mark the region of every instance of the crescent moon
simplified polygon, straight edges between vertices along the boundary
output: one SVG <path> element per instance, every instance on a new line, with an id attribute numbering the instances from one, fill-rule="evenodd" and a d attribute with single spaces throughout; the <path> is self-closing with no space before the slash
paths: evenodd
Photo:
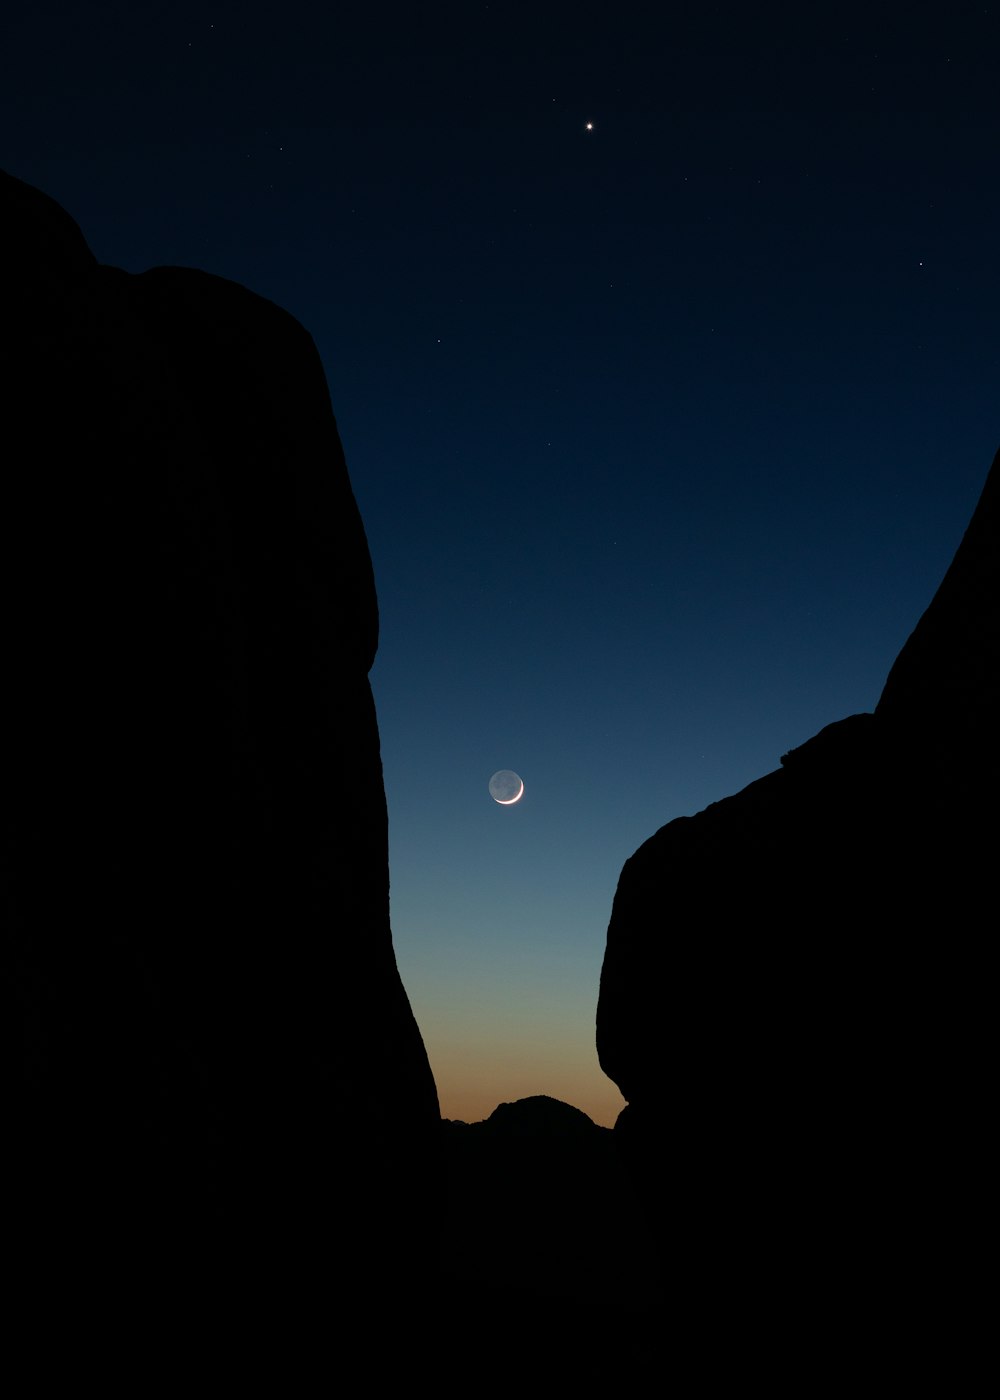
<path id="1" fill-rule="evenodd" d="M 493 774 L 488 785 L 489 794 L 498 805 L 512 805 L 520 800 L 525 790 L 523 781 L 517 773 L 509 769 L 501 769 Z"/>
<path id="2" fill-rule="evenodd" d="M 520 790 L 514 797 L 505 800 L 497 798 L 493 799 L 500 805 L 512 805 L 520 799 L 524 791 L 524 784 L 522 779 Z"/>

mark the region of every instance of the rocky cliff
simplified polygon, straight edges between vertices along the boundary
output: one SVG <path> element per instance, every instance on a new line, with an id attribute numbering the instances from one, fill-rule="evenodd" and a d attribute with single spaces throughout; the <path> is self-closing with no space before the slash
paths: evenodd
<path id="1" fill-rule="evenodd" d="M 293 317 L 241 287 L 190 269 L 158 268 L 137 276 L 97 264 L 72 218 L 36 189 L 1 177 L 4 427 L 2 490 L 6 736 L 3 784 L 5 933 L 23 1017 L 23 1073 L 14 1126 L 27 1262 L 37 1288 L 83 1276 L 94 1308 L 122 1306 L 121 1281 L 152 1299 L 182 1296 L 222 1309 L 236 1296 L 265 1310 L 294 1295 L 319 1257 L 353 1297 L 379 1297 L 421 1277 L 435 1210 L 427 1197 L 438 1117 L 435 1083 L 395 964 L 389 923 L 386 816 L 377 726 L 367 675 L 377 644 L 377 610 L 370 559 L 315 346 Z"/>
<path id="2" fill-rule="evenodd" d="M 841 720 L 781 759 L 781 768 L 693 817 L 675 819 L 652 836 L 624 866 L 614 902 L 601 981 L 597 1034 L 601 1064 L 629 1101 L 616 1130 L 642 1182 L 686 1335 L 720 1366 L 746 1359 L 854 1374 L 860 1361 L 951 1376 L 967 1362 L 966 1339 L 983 1307 L 977 1266 L 985 1209 L 992 924 L 1000 715 L 998 457 L 968 531 L 940 589 L 893 667 L 876 711 Z"/>

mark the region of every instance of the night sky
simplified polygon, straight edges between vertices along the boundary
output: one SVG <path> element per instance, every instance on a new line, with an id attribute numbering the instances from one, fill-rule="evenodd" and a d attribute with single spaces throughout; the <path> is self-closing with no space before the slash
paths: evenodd
<path id="1" fill-rule="evenodd" d="M 610 1125 L 623 1102 L 596 1062 L 594 1019 L 605 933 L 621 864 L 659 826 L 740 789 L 829 722 L 875 706 L 890 664 L 933 593 L 959 542 L 999 443 L 997 322 L 1000 309 L 1000 4 L 666 4 L 51 4 L 37 0 L 4 19 L 0 33 L 0 165 L 65 205 L 100 260 L 137 272 L 158 264 L 192 265 L 240 282 L 293 312 L 317 340 L 373 558 L 382 625 L 374 686 L 389 807 L 393 929 L 398 962 L 431 1058 L 445 1117 L 483 1118 L 502 1100 L 551 1093 Z M 492 772 L 509 767 L 524 778 L 522 801 L 498 807 L 486 789 Z M 665 887 L 663 937 L 698 936 L 674 924 Z"/>

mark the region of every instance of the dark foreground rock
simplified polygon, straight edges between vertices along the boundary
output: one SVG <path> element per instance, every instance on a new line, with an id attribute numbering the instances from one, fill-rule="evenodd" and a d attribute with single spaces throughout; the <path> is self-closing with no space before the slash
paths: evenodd
<path id="1" fill-rule="evenodd" d="M 628 1100 L 616 1133 L 642 1182 L 676 1300 L 678 1329 L 706 1356 L 706 1370 L 745 1363 L 812 1376 L 853 1374 L 862 1363 L 887 1376 L 911 1369 L 954 1378 L 965 1366 L 985 1309 L 978 1265 L 986 1211 L 993 920 L 1000 699 L 999 465 L 995 462 L 978 509 L 939 591 L 894 666 L 877 709 L 830 726 L 741 793 L 661 828 L 625 865 L 615 897 L 602 976 L 597 1031 L 601 1064 Z"/>
<path id="2" fill-rule="evenodd" d="M 23 1075 L 8 1126 L 19 1183 L 16 1216 L 25 1237 L 23 1297 L 118 1317 L 126 1299 L 146 1310 L 262 1315 L 300 1308 L 307 1279 L 313 1307 L 358 1308 L 413 1291 L 429 1264 L 438 1122 L 435 1083 L 394 960 L 389 923 L 386 818 L 377 727 L 367 676 L 378 638 L 371 564 L 317 354 L 309 335 L 287 314 L 241 287 L 189 269 L 159 268 L 135 277 L 97 264 L 71 218 L 40 192 L 2 175 L 0 193 L 4 430 L 0 556 L 3 568 L 6 741 L 2 787 L 5 943 L 23 1016 Z"/>
<path id="3" fill-rule="evenodd" d="M 604 1333 L 589 1339 L 591 1359 L 625 1337 L 635 1346 L 635 1329 L 660 1320 L 665 1299 L 660 1264 L 650 1240 L 644 1212 L 611 1130 L 598 1126 L 583 1111 L 548 1096 L 535 1096 L 499 1105 L 487 1120 L 471 1124 L 448 1120 L 443 1123 L 447 1196 L 441 1231 L 444 1287 L 453 1289 L 457 1299 L 473 1296 L 477 1312 L 489 1298 L 492 1317 L 575 1320 L 577 1340 L 583 1321 L 599 1319 Z"/>

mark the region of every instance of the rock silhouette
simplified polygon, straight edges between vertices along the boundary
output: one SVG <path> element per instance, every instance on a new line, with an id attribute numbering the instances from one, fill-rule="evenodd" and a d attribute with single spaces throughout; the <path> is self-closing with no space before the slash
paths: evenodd
<path id="1" fill-rule="evenodd" d="M 137 276 L 97 264 L 72 218 L 38 190 L 1 176 L 5 412 L 2 527 L 8 739 L 3 782 L 6 937 L 24 1020 L 24 1073 L 13 1123 L 27 1241 L 23 1264 L 44 1301 L 58 1278 L 79 1307 L 120 1311 L 126 1292 L 153 1311 L 180 1296 L 220 1312 L 299 1298 L 316 1256 L 336 1257 L 343 1307 L 420 1277 L 428 1269 L 439 1119 L 434 1081 L 395 963 L 389 923 L 386 814 L 376 720 L 367 675 L 377 644 L 377 608 L 367 543 L 351 489 L 318 355 L 308 333 L 288 314 L 239 286 L 193 270 L 160 267 Z"/>
<path id="2" fill-rule="evenodd" d="M 474 1123 L 447 1120 L 443 1123 L 447 1200 L 441 1227 L 444 1284 L 455 1295 L 448 1311 L 461 1310 L 463 1297 L 472 1292 L 478 1307 L 489 1297 L 489 1317 L 565 1316 L 599 1321 L 605 1343 L 635 1345 L 634 1328 L 640 1319 L 660 1317 L 665 1301 L 659 1262 L 650 1244 L 641 1202 L 623 1165 L 611 1130 L 598 1126 L 583 1111 L 543 1094 L 499 1105 L 486 1121 Z M 609 1280 L 614 1280 L 614 1297 L 604 1296 Z"/>
<path id="3" fill-rule="evenodd" d="M 860 1361 L 954 1377 L 969 1360 L 963 1338 L 983 1311 L 976 1260 L 986 1199 L 987 932 L 992 904 L 1000 700 L 998 642 L 998 456 L 966 535 L 938 592 L 893 666 L 875 713 L 845 718 L 781 759 L 783 767 L 691 818 L 675 819 L 652 836 L 625 864 L 615 896 L 601 980 L 597 1032 L 600 1063 L 628 1100 L 615 1131 L 641 1181 L 671 1279 L 680 1285 L 683 1326 L 696 1347 L 721 1328 L 729 1342 L 712 1353 L 720 1368 L 737 1355 L 792 1368 L 822 1364 L 825 1374 L 854 1374 Z"/>

